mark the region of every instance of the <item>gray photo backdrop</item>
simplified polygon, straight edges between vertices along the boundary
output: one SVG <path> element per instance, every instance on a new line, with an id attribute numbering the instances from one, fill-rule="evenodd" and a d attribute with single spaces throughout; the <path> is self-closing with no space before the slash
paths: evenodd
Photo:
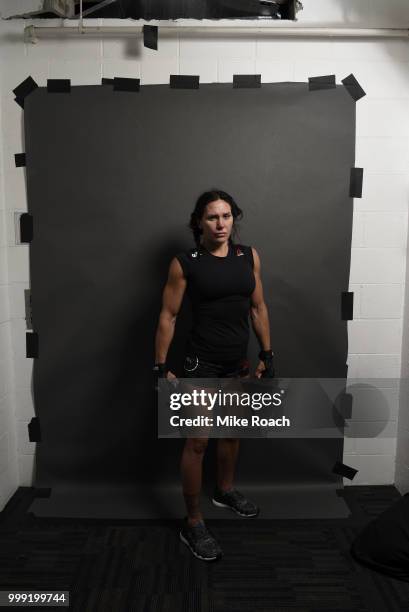
<path id="1" fill-rule="evenodd" d="M 42 442 L 37 445 L 35 486 L 57 487 L 64 484 L 179 484 L 179 463 L 183 440 L 158 440 L 151 370 L 154 358 L 154 338 L 169 262 L 178 251 L 194 245 L 187 223 L 199 193 L 215 186 L 232 194 L 245 214 L 240 226 L 240 242 L 254 246 L 260 255 L 265 299 L 270 313 L 272 344 L 280 377 L 342 377 L 346 376 L 347 322 L 341 320 L 341 293 L 348 290 L 351 246 L 353 201 L 349 196 L 349 176 L 355 160 L 355 103 L 343 86 L 310 92 L 307 83 L 262 84 L 261 88 L 234 88 L 229 84 L 201 84 L 199 89 L 174 89 L 166 85 L 141 86 L 139 92 L 114 91 L 112 85 L 73 87 L 70 93 L 48 93 L 46 88 L 37 88 L 24 102 L 28 204 L 34 223 L 30 254 L 33 329 L 39 335 L 39 357 L 34 360 L 33 387 L 35 410 L 41 425 Z M 279 484 L 336 486 L 342 479 L 331 472 L 335 461 L 342 461 L 343 439 L 242 440 L 237 480 L 262 486 Z M 186 299 L 178 318 L 175 337 L 168 355 L 172 371 L 180 376 L 186 334 L 192 319 Z M 248 353 L 255 368 L 258 343 L 252 331 Z M 214 453 L 208 450 L 206 479 L 214 476 Z"/>

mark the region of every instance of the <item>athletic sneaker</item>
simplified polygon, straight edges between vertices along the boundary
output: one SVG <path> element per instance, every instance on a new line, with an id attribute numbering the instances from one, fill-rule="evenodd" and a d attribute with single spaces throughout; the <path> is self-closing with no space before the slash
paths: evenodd
<path id="1" fill-rule="evenodd" d="M 227 507 L 231 509 L 239 515 L 243 517 L 256 517 L 259 513 L 259 508 L 252 502 L 246 499 L 238 490 L 233 488 L 228 491 L 223 491 L 216 487 L 213 497 L 212 502 L 215 506 L 222 507 Z"/>
<path id="2" fill-rule="evenodd" d="M 194 556 L 202 560 L 209 561 L 214 561 L 222 557 L 222 551 L 217 541 L 202 521 L 193 526 L 189 524 L 185 516 L 182 528 L 180 532 L 180 538 L 190 549 Z"/>

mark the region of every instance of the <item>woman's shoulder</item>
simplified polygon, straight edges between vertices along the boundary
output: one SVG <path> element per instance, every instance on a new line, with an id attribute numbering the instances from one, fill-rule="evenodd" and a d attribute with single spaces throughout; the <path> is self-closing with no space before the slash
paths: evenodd
<path id="1" fill-rule="evenodd" d="M 241 244 L 234 244 L 235 253 L 237 256 L 244 255 L 249 262 L 253 267 L 254 263 L 254 260 L 252 246 L 243 244 L 239 243 Z"/>
<path id="2" fill-rule="evenodd" d="M 179 262 L 182 268 L 185 277 L 188 278 L 190 271 L 190 267 L 192 262 L 198 255 L 198 251 L 197 247 L 190 247 L 176 253 L 175 257 Z"/>
<path id="3" fill-rule="evenodd" d="M 190 247 L 182 250 L 178 252 L 175 256 L 176 258 L 190 261 L 196 257 L 197 257 L 198 253 L 198 248 L 196 247 Z"/>
<path id="4" fill-rule="evenodd" d="M 257 254 L 257 250 L 256 249 L 253 245 L 246 245 L 243 244 L 239 245 L 243 250 L 248 252 L 252 254 Z"/>

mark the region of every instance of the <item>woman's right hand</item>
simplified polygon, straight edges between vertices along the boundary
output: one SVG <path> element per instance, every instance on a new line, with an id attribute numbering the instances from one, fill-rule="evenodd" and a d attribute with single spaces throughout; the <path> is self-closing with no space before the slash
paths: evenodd
<path id="1" fill-rule="evenodd" d="M 159 379 L 165 379 L 169 380 L 176 379 L 176 377 L 171 371 L 167 370 L 166 366 L 163 362 L 162 364 L 156 364 L 153 369 L 153 373 L 154 387 L 156 391 L 159 391 Z M 171 383 L 174 384 L 176 383 Z"/>
<path id="2" fill-rule="evenodd" d="M 173 372 L 169 371 L 168 371 L 166 376 L 167 380 L 169 380 L 173 387 L 176 388 L 179 384 L 179 382 L 177 378 Z"/>

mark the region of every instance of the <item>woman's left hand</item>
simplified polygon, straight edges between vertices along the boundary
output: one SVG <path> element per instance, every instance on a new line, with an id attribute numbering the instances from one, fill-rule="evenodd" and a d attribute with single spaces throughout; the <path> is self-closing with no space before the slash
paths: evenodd
<path id="1" fill-rule="evenodd" d="M 255 377 L 260 378 L 262 377 L 262 373 L 266 368 L 264 362 L 261 360 L 260 360 L 257 367 L 255 371 Z"/>

